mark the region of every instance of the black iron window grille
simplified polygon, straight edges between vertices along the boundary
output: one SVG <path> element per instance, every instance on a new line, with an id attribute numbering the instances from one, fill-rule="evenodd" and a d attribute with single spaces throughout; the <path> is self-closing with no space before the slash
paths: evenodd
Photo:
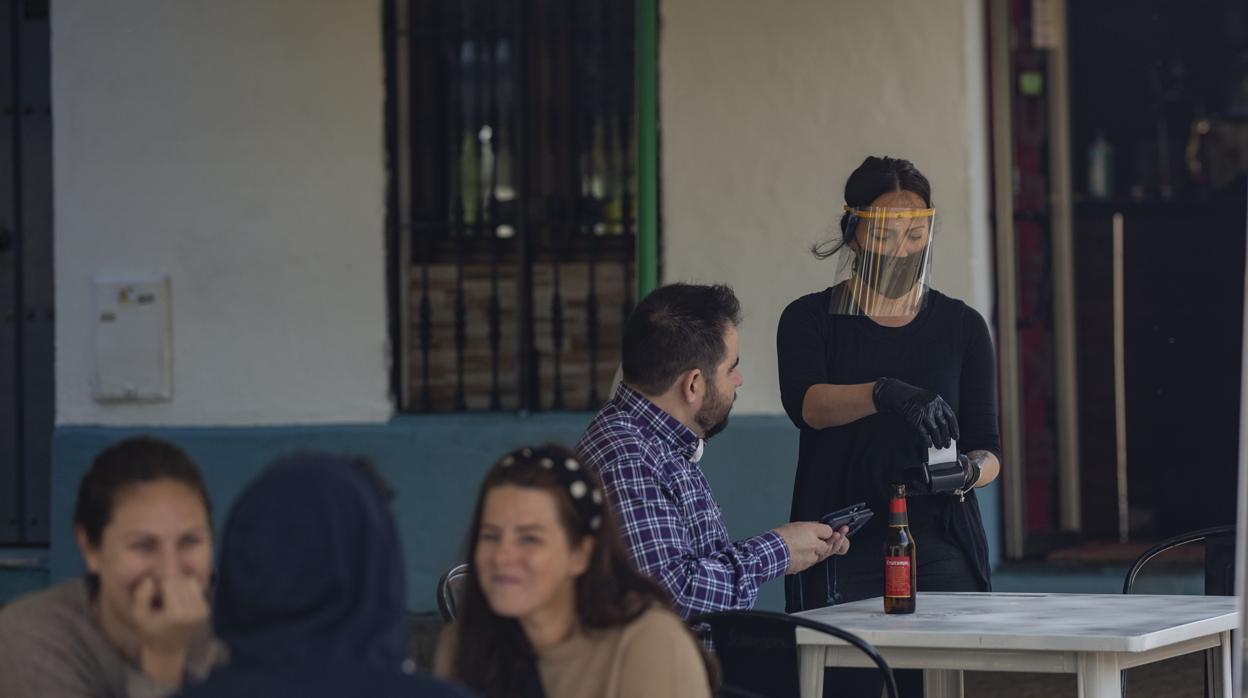
<path id="1" fill-rule="evenodd" d="M 604 400 L 618 362 L 622 325 L 633 304 L 636 207 L 634 85 L 634 8 L 632 0 L 389 0 L 386 11 L 391 223 L 396 337 L 399 347 L 395 386 L 403 409 L 426 412 L 499 410 L 594 409 Z"/>

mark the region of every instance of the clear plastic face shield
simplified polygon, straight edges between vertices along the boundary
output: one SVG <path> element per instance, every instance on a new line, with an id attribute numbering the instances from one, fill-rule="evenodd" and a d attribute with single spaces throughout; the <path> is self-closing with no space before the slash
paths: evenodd
<path id="1" fill-rule="evenodd" d="M 844 210 L 848 216 L 845 245 L 839 254 L 848 256 L 848 274 L 843 276 L 845 293 L 834 299 L 832 312 L 841 314 L 894 317 L 914 315 L 922 307 L 931 277 L 931 255 L 935 213 L 933 208 L 855 207 L 846 206 Z"/>

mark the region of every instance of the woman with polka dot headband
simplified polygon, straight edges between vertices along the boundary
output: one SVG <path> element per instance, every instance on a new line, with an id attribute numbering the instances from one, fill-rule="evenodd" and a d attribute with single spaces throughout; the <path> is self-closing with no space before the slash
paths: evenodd
<path id="1" fill-rule="evenodd" d="M 718 678 L 715 664 L 671 609 L 663 589 L 635 569 L 622 544 L 599 480 L 568 449 L 552 445 L 517 450 L 501 458 L 488 472 L 480 489 L 466 548 L 472 565 L 457 620 L 442 633 L 435 661 L 435 673 L 461 682 L 488 696 L 702 696 L 710 696 Z"/>

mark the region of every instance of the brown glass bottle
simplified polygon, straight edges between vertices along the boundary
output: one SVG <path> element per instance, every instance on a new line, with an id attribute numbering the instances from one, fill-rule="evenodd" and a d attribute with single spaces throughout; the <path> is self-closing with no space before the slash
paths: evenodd
<path id="1" fill-rule="evenodd" d="M 886 614 L 906 614 L 915 612 L 917 595 L 916 582 L 917 569 L 915 541 L 909 529 L 904 486 L 895 484 L 889 510 L 889 526 L 883 547 L 884 561 L 884 610 Z"/>

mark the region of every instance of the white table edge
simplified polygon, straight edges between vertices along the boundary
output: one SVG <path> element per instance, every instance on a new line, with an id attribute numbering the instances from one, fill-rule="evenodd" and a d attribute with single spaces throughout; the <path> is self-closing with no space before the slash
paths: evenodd
<path id="1" fill-rule="evenodd" d="M 1238 630 L 1240 620 L 1234 597 L 1189 597 L 1194 598 L 1223 600 L 1229 607 L 1224 612 L 1180 625 L 1135 635 L 1073 635 L 1060 633 L 1044 635 L 1021 635 L 1000 632 L 931 634 L 922 632 L 918 639 L 906 626 L 890 629 L 857 627 L 855 622 L 836 617 L 845 606 L 816 609 L 800 612 L 795 615 L 826 623 L 850 632 L 877 647 L 915 647 L 947 649 L 995 649 L 1041 651 L 1143 652 L 1230 630 Z M 798 627 L 796 635 L 797 644 L 823 644 L 834 639 L 815 630 Z M 1039 594 L 1001 593 L 992 595 L 1002 597 L 1035 597 Z M 1133 598 L 1157 598 L 1172 602 L 1184 596 L 1137 596 Z M 1085 594 L 1043 594 L 1051 597 L 1106 596 Z M 879 598 L 856 602 L 860 607 L 880 602 Z M 930 592 L 928 596 L 954 596 L 952 593 Z M 884 617 L 881 607 L 877 617 Z M 972 596 L 977 594 L 966 593 L 957 595 Z"/>
<path id="2" fill-rule="evenodd" d="M 974 636 L 975 642 L 968 642 L 967 635 L 926 635 L 920 643 L 906 638 L 906 630 L 866 630 L 854 628 L 852 624 L 829 623 L 857 636 L 880 649 L 891 647 L 961 650 L 999 650 L 1101 652 L 1142 652 L 1239 628 L 1239 617 L 1233 612 L 1190 623 L 1163 631 L 1144 635 L 1125 637 L 1048 635 L 1022 636 L 990 633 Z M 845 644 L 840 640 L 812 629 L 799 627 L 795 634 L 797 645 Z"/>

